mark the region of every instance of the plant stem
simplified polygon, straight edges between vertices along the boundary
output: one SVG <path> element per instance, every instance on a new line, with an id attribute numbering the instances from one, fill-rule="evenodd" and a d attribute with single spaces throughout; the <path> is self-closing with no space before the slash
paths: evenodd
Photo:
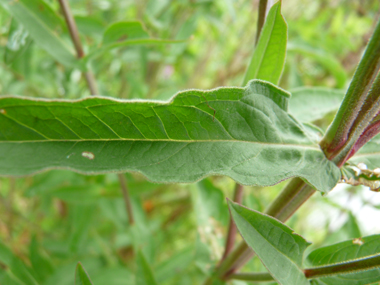
<path id="1" fill-rule="evenodd" d="M 134 218 L 133 214 L 131 201 L 127 185 L 125 176 L 123 174 L 119 173 L 118 176 L 120 183 L 121 188 L 123 195 L 124 200 L 127 211 L 129 222 L 130 225 L 133 225 L 135 221 Z"/>
<path id="2" fill-rule="evenodd" d="M 235 241 L 237 230 L 236 226 L 231 216 L 230 215 L 230 219 L 228 232 L 225 246 L 225 250 L 220 262 L 224 262 L 223 261 L 226 257 L 233 249 Z M 233 201 L 238 203 L 240 204 L 242 203 L 243 193 L 243 186 L 237 183 L 236 184 L 234 192 L 234 196 Z"/>
<path id="3" fill-rule="evenodd" d="M 235 273 L 237 274 L 233 274 L 228 278 L 231 279 L 237 280 L 248 281 L 263 282 L 274 281 L 274 278 L 268 273 Z"/>
<path id="4" fill-rule="evenodd" d="M 343 274 L 358 272 L 372 269 L 380 267 L 380 255 L 374 255 L 374 256 L 362 258 L 345 262 L 323 266 L 306 269 L 304 271 L 305 277 L 309 279 L 314 279 L 329 276 L 333 276 Z M 229 279 L 248 281 L 262 282 L 273 281 L 273 277 L 268 273 L 237 273 L 229 275 Z"/>
<path id="5" fill-rule="evenodd" d="M 79 59 L 83 58 L 85 55 L 83 49 L 83 48 L 79 35 L 78 29 L 74 18 L 67 0 L 59 0 L 60 6 L 62 10 L 64 17 L 70 33 L 70 35 Z M 94 95 L 99 94 L 94 76 L 92 72 L 90 71 L 85 71 L 87 72 L 83 72 L 86 82 L 90 91 L 91 95 Z"/>
<path id="6" fill-rule="evenodd" d="M 324 137 L 320 143 L 321 147 L 328 159 L 338 161 L 344 161 L 343 157 L 347 157 L 347 154 L 375 115 L 378 108 L 379 89 L 380 83 L 374 84 L 375 80 L 378 81 L 380 68 L 380 19 L 367 46 L 364 54 L 356 70 L 341 106 L 338 111 L 334 120 L 328 129 Z M 339 156 L 335 159 L 333 158 Z"/>
<path id="7" fill-rule="evenodd" d="M 257 45 L 265 20 L 266 16 L 266 12 L 268 1 L 266 0 L 260 0 L 259 5 L 258 13 L 257 30 L 256 36 L 255 45 Z"/>
<path id="8" fill-rule="evenodd" d="M 358 272 L 368 270 L 380 267 L 380 254 L 372 256 L 358 259 L 345 262 L 334 264 L 318 267 L 307 269 L 304 270 L 305 276 L 309 279 L 313 278 L 317 278 L 327 276 L 331 276 L 340 274 L 344 274 Z"/>

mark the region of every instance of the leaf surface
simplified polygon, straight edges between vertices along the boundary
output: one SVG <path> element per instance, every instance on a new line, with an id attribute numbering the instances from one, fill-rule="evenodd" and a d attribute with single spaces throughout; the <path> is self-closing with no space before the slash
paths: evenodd
<path id="1" fill-rule="evenodd" d="M 93 285 L 93 284 L 90 279 L 87 273 L 81 263 L 79 262 L 77 265 L 75 273 L 75 285 Z"/>
<path id="2" fill-rule="evenodd" d="M 251 61 L 246 72 L 243 84 L 244 86 L 250 79 L 259 79 L 266 80 L 275 84 L 278 83 L 282 73 L 285 61 L 287 38 L 287 25 L 281 13 L 281 1 L 279 1 L 273 5 L 269 12 L 265 22 L 258 42 L 256 48 L 253 53 Z"/>
<path id="3" fill-rule="evenodd" d="M 91 51 L 83 60 L 85 62 L 95 58 L 113 49 L 129 46 L 138 45 L 166 44 L 177 43 L 183 43 L 185 40 L 170 40 L 151 38 L 140 22 L 136 21 L 125 21 L 123 22 L 117 22 L 109 26 L 104 33 L 102 42 L 102 46 Z"/>
<path id="4" fill-rule="evenodd" d="M 288 49 L 287 47 L 288 52 L 292 52 L 303 55 L 312 59 L 316 61 L 331 73 L 335 78 L 336 84 L 334 85 L 338 88 L 343 88 L 347 80 L 347 75 L 345 70 L 341 63 L 333 56 L 327 52 L 323 50 L 315 48 L 310 46 L 305 43 L 292 42 L 288 44 Z"/>
<path id="5" fill-rule="evenodd" d="M 58 61 L 66 66 L 73 66 L 77 64 L 77 60 L 75 56 L 73 48 L 66 44 L 58 35 L 65 29 L 60 18 L 55 13 L 51 8 L 51 7 L 41 0 L 0 0 L 0 4 L 21 24 L 37 44 Z"/>
<path id="6" fill-rule="evenodd" d="M 245 241 L 254 251 L 274 278 L 282 285 L 308 285 L 309 282 L 304 275 L 302 268 L 302 262 L 304 251 L 310 244 L 302 237 L 296 234 L 286 225 L 271 217 L 255 211 L 243 207 L 236 203 L 229 201 L 229 205 L 231 213 L 236 225 Z"/>
<path id="7" fill-rule="evenodd" d="M 293 115 L 299 120 L 303 122 L 312 122 L 316 120 L 324 118 L 324 116 L 331 112 L 338 110 L 340 104 L 343 99 L 345 92 L 344 90 L 323 88 L 319 87 L 302 87 L 290 91 L 292 96 L 289 102 L 289 112 Z"/>
<path id="8" fill-rule="evenodd" d="M 320 266 L 339 263 L 368 256 L 372 256 L 380 253 L 380 235 L 373 235 L 358 239 L 354 239 L 335 244 L 333 245 L 320 248 L 313 251 L 308 255 L 307 260 L 310 266 Z M 323 277 L 313 280 L 311 284 L 326 285 L 362 285 L 369 284 L 380 281 L 380 268 L 375 268 L 369 270 L 346 274 L 342 274 L 331 277 Z"/>
<path id="9" fill-rule="evenodd" d="M 356 164 L 361 163 L 363 163 L 367 165 L 368 169 L 372 170 L 376 168 L 380 168 L 380 135 L 377 135 L 370 141 L 363 146 L 349 161 Z"/>
<path id="10" fill-rule="evenodd" d="M 209 175 L 226 175 L 245 185 L 272 185 L 290 177 L 299 176 L 321 191 L 328 191 L 335 186 L 340 177 L 340 171 L 333 163 L 327 160 L 317 144 L 313 142 L 305 128 L 287 113 L 288 93 L 268 83 L 260 81 L 253 81 L 245 88 L 220 88 L 208 91 L 192 90 L 180 92 L 168 102 L 146 101 L 121 101 L 100 97 L 92 97 L 77 101 L 50 100 L 40 100 L 12 97 L 4 97 L 0 99 L 0 175 L 25 175 L 52 168 L 70 169 L 83 173 L 101 173 L 115 171 L 139 171 L 149 179 L 156 182 L 193 182 Z"/>
<path id="11" fill-rule="evenodd" d="M 152 285 L 156 285 L 158 284 L 153 274 L 153 272 L 151 268 L 146 259 L 141 251 L 140 250 L 137 254 L 136 262 L 137 264 L 136 281 L 135 285 L 144 285 L 148 284 Z"/>

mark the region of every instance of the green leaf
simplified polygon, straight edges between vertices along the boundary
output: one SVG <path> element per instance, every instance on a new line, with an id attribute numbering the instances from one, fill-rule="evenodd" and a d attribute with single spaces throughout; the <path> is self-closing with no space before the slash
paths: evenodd
<path id="1" fill-rule="evenodd" d="M 39 245 L 37 241 L 36 237 L 33 237 L 30 246 L 30 260 L 33 268 L 36 273 L 36 278 L 38 278 L 37 282 L 41 283 L 51 274 L 53 273 L 54 269 L 54 268 L 50 259 L 45 255 L 41 254 Z"/>
<path id="2" fill-rule="evenodd" d="M 368 256 L 372 256 L 380 253 L 380 235 L 374 235 L 365 237 L 349 240 L 329 246 L 323 247 L 315 250 L 308 255 L 307 260 L 310 266 L 321 266 L 344 262 L 360 258 L 364 258 Z M 362 285 L 369 284 L 380 281 L 380 268 L 374 268 L 366 271 L 362 271 L 334 276 L 332 277 L 323 277 L 313 280 L 311 284 L 330 285 Z"/>
<path id="3" fill-rule="evenodd" d="M 93 285 L 93 284 L 90 279 L 90 278 L 80 262 L 79 261 L 76 267 L 75 276 L 75 285 Z"/>
<path id="4" fill-rule="evenodd" d="M 374 170 L 372 169 L 380 168 L 380 135 L 377 135 L 377 136 L 363 146 L 349 161 L 355 164 L 363 163 L 367 165 L 368 169 Z"/>
<path id="5" fill-rule="evenodd" d="M 128 39 L 134 39 L 149 38 L 149 35 L 140 22 L 134 21 L 129 22 L 118 22 L 110 25 L 106 30 L 103 36 L 103 45 L 109 44 L 111 43 L 120 42 L 124 41 Z"/>
<path id="6" fill-rule="evenodd" d="M 229 201 L 229 206 L 231 214 L 236 225 L 242 236 L 248 244 L 254 251 L 274 278 L 282 285 L 308 285 L 309 283 L 304 274 L 302 268 L 302 263 L 304 251 L 311 244 L 302 237 L 295 233 L 286 225 L 271 217 L 253 210 L 243 207 L 236 203 Z"/>
<path id="7" fill-rule="evenodd" d="M 103 36 L 102 46 L 91 51 L 83 60 L 85 62 L 95 58 L 110 50 L 117 48 L 135 45 L 165 44 L 176 43 L 183 43 L 185 40 L 167 40 L 151 38 L 140 22 L 136 21 L 130 21 L 128 22 L 118 22 L 111 25 L 107 28 Z"/>
<path id="8" fill-rule="evenodd" d="M 330 72 L 335 78 L 336 84 L 335 83 L 336 88 L 343 88 L 347 80 L 347 76 L 346 72 L 344 68 L 341 64 L 335 57 L 328 53 L 323 50 L 318 49 L 311 47 L 304 43 L 289 43 L 287 49 L 289 52 L 293 52 L 297 54 L 301 54 L 314 60 L 317 62 Z M 343 100 L 343 95 L 342 98 Z"/>
<path id="9" fill-rule="evenodd" d="M 23 261 L 17 256 L 6 246 L 0 241 L 0 264 L 7 266 L 7 274 L 3 277 L 5 280 L 9 279 L 16 284 L 35 285 L 39 285 L 33 275 L 35 272 L 25 265 Z M 0 279 L 4 284 L 8 284 L 4 282 L 6 281 Z M 2 269 L 0 266 L 0 273 Z"/>
<path id="10" fill-rule="evenodd" d="M 151 268 L 146 259 L 141 251 L 140 250 L 137 254 L 136 263 L 137 263 L 136 280 L 136 285 L 144 285 L 148 284 L 152 285 L 156 285 L 158 284 L 153 274 L 153 272 Z"/>
<path id="11" fill-rule="evenodd" d="M 51 100 L 40 100 L 12 97 L 4 97 L 0 99 L 0 175 L 25 175 L 52 168 L 70 169 L 83 173 L 100 173 L 114 171 L 138 171 L 154 182 L 193 182 L 206 176 L 216 174 L 229 176 L 241 184 L 250 185 L 272 185 L 290 177 L 300 176 L 320 191 L 328 191 L 334 187 L 340 178 L 340 171 L 334 164 L 327 160 L 317 144 L 311 140 L 305 128 L 287 113 L 288 93 L 268 83 L 260 81 L 253 81 L 245 88 L 220 88 L 208 91 L 191 90 L 178 93 L 170 102 L 144 101 L 121 101 L 100 97 L 92 97 L 77 101 Z"/>
<path id="12" fill-rule="evenodd" d="M 29 36 L 28 32 L 24 29 L 22 25 L 17 24 L 16 20 L 12 20 L 9 31 L 7 44 L 4 53 L 4 61 L 6 64 L 10 64 L 14 62 L 14 60 L 18 58 L 27 50 L 29 46 L 32 41 Z"/>
<path id="13" fill-rule="evenodd" d="M 248 68 L 243 81 L 244 86 L 250 79 L 260 79 L 269 81 L 275 84 L 278 83 L 282 73 L 285 61 L 287 38 L 287 25 L 281 13 L 281 1 L 279 1 L 272 6 L 265 21 L 262 32 Z"/>
<path id="14" fill-rule="evenodd" d="M 69 46 L 59 37 L 59 33 L 64 29 L 60 19 L 51 8 L 51 7 L 41 0 L 20 0 L 16 1 L 10 0 L 0 0 L 0 4 L 21 24 L 37 44 L 58 61 L 66 66 L 73 66 L 77 64 L 77 60 L 74 53 L 73 49 Z"/>
<path id="15" fill-rule="evenodd" d="M 318 87 L 302 87 L 290 91 L 292 96 L 289 102 L 289 112 L 293 115 L 299 120 L 303 122 L 312 122 L 316 120 L 324 118 L 324 116 L 331 112 L 338 110 L 340 104 L 343 99 L 345 92 L 344 90 L 333 89 Z"/>
<path id="16" fill-rule="evenodd" d="M 193 266 L 192 262 L 194 261 L 195 250 L 193 244 L 183 250 L 172 255 L 168 259 L 164 261 L 155 268 L 155 272 L 157 283 L 161 284 L 172 278 L 176 277 L 183 272 L 187 269 Z"/>

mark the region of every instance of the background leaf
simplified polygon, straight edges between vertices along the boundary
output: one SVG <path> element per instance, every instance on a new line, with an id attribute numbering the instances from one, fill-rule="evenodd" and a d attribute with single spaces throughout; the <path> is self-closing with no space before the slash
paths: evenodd
<path id="1" fill-rule="evenodd" d="M 77 265 L 75 273 L 75 285 L 93 285 L 93 284 L 90 279 L 87 273 L 80 262 Z"/>
<path id="2" fill-rule="evenodd" d="M 302 263 L 304 251 L 310 244 L 302 237 L 294 233 L 290 228 L 273 218 L 255 211 L 243 207 L 236 203 L 229 201 L 230 212 L 240 233 L 247 243 L 254 251 L 274 278 L 282 285 L 308 285 L 309 283 L 304 274 L 302 268 Z"/>
<path id="3" fill-rule="evenodd" d="M 73 48 L 72 48 L 60 38 L 59 34 L 63 28 L 63 24 L 60 19 L 50 7 L 42 0 L 22 0 L 18 1 L 8 0 L 1 0 L 0 3 L 25 29 L 34 40 L 37 45 L 38 45 L 58 61 L 64 65 L 69 66 L 73 66 L 77 64 L 77 60 L 74 54 Z"/>
<path id="4" fill-rule="evenodd" d="M 290 91 L 292 95 L 289 101 L 289 112 L 293 115 L 299 120 L 303 122 L 312 122 L 324 118 L 327 114 L 332 112 L 337 111 L 344 96 L 345 92 L 344 90 L 332 89 L 317 87 L 302 87 Z"/>
<path id="5" fill-rule="evenodd" d="M 129 22 L 118 22 L 113 24 L 108 27 L 104 33 L 103 38 L 103 45 L 109 44 L 111 43 L 124 41 L 128 39 L 134 39 L 149 38 L 147 31 L 143 27 L 141 23 L 136 21 L 131 21 Z"/>
<path id="6" fill-rule="evenodd" d="M 317 249 L 312 252 L 308 255 L 307 260 L 310 266 L 320 266 L 343 262 L 355 259 L 373 255 L 380 253 L 380 235 L 374 235 L 350 240 Z M 380 281 L 380 268 L 376 268 L 365 271 L 347 274 L 343 274 L 332 277 L 324 277 L 312 280 L 312 284 L 320 285 L 324 284 L 331 285 L 362 285 L 369 284 Z"/>
<path id="7" fill-rule="evenodd" d="M 287 113 L 287 102 L 289 94 L 270 84 L 260 81 L 253 81 L 245 88 L 221 88 L 209 91 L 187 91 L 179 93 L 169 103 L 147 102 L 118 102 L 110 99 L 94 97 L 75 102 L 61 101 L 36 101 L 19 98 L 7 97 L 0 99 L 0 151 L 0 175 L 24 175 L 50 168 L 67 168 L 86 173 L 97 173 L 113 171 L 139 171 L 152 180 L 158 182 L 191 182 L 211 174 L 227 175 L 242 184 L 270 185 L 294 176 L 299 176 L 305 179 L 320 191 L 328 191 L 334 187 L 340 176 L 340 171 L 334 164 L 327 160 L 317 144 L 310 139 L 306 130 Z"/>
<path id="8" fill-rule="evenodd" d="M 268 14 L 261 33 L 260 37 L 245 75 L 243 85 L 246 85 L 247 82 L 252 79 L 259 79 L 266 80 L 275 84 L 278 83 L 282 73 L 285 61 L 287 38 L 287 25 L 281 13 L 281 1 L 279 1 L 273 5 Z"/>
<path id="9" fill-rule="evenodd" d="M 141 251 L 140 250 L 137 254 L 136 262 L 137 264 L 136 279 L 136 285 L 142 285 L 149 284 L 156 285 L 158 284 L 153 274 L 153 272 L 151 268 L 146 259 Z"/>

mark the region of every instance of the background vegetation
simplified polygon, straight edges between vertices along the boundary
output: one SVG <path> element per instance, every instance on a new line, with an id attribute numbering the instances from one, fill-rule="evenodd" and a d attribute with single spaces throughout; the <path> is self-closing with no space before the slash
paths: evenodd
<path id="1" fill-rule="evenodd" d="M 21 178 L 0 178 L 0 279 L 5 284 L 34 284 L 55 285 L 74 284 L 75 263 L 81 261 L 95 284 L 135 284 L 136 257 L 139 250 L 143 252 L 159 284 L 201 284 L 207 272 L 222 257 L 229 216 L 225 197 L 231 197 L 235 183 L 227 177 L 211 177 L 197 183 L 188 185 L 152 184 L 138 174 L 125 174 L 131 198 L 135 223 L 130 225 L 117 174 L 86 176 L 67 171 L 51 171 L 31 177 Z M 247 0 L 116 1 L 112 0 L 80 0 L 70 2 L 81 36 L 85 51 L 96 48 L 101 41 L 105 28 L 115 21 L 140 20 L 153 37 L 165 39 L 190 39 L 181 44 L 126 47 L 105 53 L 92 62 L 92 67 L 101 95 L 119 98 L 144 98 L 165 100 L 180 90 L 192 88 L 207 89 L 225 85 L 240 86 L 254 46 L 257 16 L 257 1 Z M 346 88 L 379 16 L 380 4 L 378 0 L 356 1 L 341 0 L 331 1 L 290 0 L 283 3 L 282 12 L 288 23 L 289 37 L 286 65 L 280 86 L 289 90 L 302 86 L 323 86 L 342 89 Z M 89 92 L 80 70 L 64 67 L 33 42 L 26 31 L 0 5 L 0 94 L 19 94 L 32 97 L 59 98 L 80 98 L 88 96 Z M 316 195 L 286 223 L 305 237 L 313 240 L 313 246 L 319 246 L 365 235 L 379 233 L 380 196 L 363 187 L 345 188 L 339 187 L 326 197 Z M 261 212 L 283 187 L 282 183 L 272 187 L 244 187 L 243 204 Z M 257 257 L 246 265 L 243 271 L 262 270 L 262 266 Z M 317 123 L 324 130 L 332 120 L 333 112 Z M 17 261 L 11 269 L 4 266 L 6 259 L 17 255 Z M 61 13 L 57 1 L 47 1 L 57 13 Z M 65 36 L 65 30 L 56 32 Z M 67 45 L 73 45 L 67 36 Z"/>

